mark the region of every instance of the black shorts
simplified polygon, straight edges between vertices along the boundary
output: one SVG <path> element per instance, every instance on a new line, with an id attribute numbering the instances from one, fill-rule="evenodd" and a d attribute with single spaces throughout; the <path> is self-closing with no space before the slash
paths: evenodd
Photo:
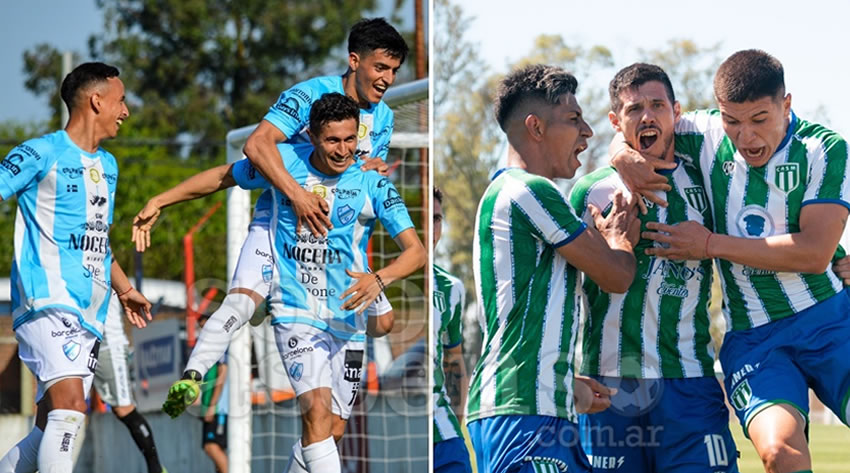
<path id="1" fill-rule="evenodd" d="M 227 448 L 227 414 L 217 414 L 212 422 L 203 421 L 202 447 L 209 443 L 214 443 L 219 445 L 223 449 Z"/>

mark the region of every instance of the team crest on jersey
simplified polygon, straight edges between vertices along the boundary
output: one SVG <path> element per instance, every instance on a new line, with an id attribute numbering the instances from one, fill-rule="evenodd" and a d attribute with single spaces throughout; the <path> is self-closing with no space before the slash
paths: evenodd
<path id="1" fill-rule="evenodd" d="M 690 206 L 696 209 L 701 213 L 707 208 L 707 198 L 703 187 L 699 186 L 695 186 L 693 187 L 688 187 L 684 188 L 686 198 Z"/>
<path id="2" fill-rule="evenodd" d="M 777 188 L 786 194 L 792 191 L 798 187 L 800 180 L 799 163 L 787 163 L 785 164 L 777 165 L 775 169 L 776 172 L 774 182 Z"/>
<path id="3" fill-rule="evenodd" d="M 366 137 L 368 132 L 368 128 L 366 124 L 362 123 L 360 123 L 358 129 L 358 140 L 362 140 Z"/>
<path id="4" fill-rule="evenodd" d="M 272 280 L 273 272 L 273 268 L 271 264 L 264 264 L 262 267 L 262 275 L 263 281 L 267 283 L 271 281 Z"/>
<path id="5" fill-rule="evenodd" d="M 752 391 L 747 379 L 745 379 L 734 389 L 730 397 L 732 405 L 738 410 L 744 410 L 748 405 L 752 397 Z"/>
<path id="6" fill-rule="evenodd" d="M 353 217 L 354 219 L 355 212 L 353 208 L 346 204 L 346 205 L 342 206 L 337 209 L 337 215 L 340 223 L 344 225 L 352 221 Z"/>
<path id="7" fill-rule="evenodd" d="M 723 171 L 726 176 L 730 176 L 734 171 L 735 167 L 735 162 L 733 161 L 727 161 L 722 163 L 722 169 Z"/>
<path id="8" fill-rule="evenodd" d="M 756 205 L 747 205 L 739 213 L 736 219 L 738 229 L 741 235 L 748 238 L 761 238 L 773 235 L 775 230 L 773 219 L 766 211 L 763 207 Z"/>
<path id="9" fill-rule="evenodd" d="M 447 305 L 444 293 L 441 291 L 433 290 L 433 304 L 435 309 L 437 313 L 443 313 L 446 309 Z"/>
<path id="10" fill-rule="evenodd" d="M 300 380 L 303 374 L 303 368 L 304 370 L 303 364 L 299 362 L 295 362 L 290 366 L 289 373 L 292 378 L 296 381 Z"/>
<path id="11" fill-rule="evenodd" d="M 79 355 L 81 350 L 81 346 L 79 342 L 73 341 L 69 341 L 63 345 L 63 351 L 66 357 L 71 361 L 75 361 Z"/>
<path id="12" fill-rule="evenodd" d="M 100 182 L 101 178 L 100 174 L 98 170 L 94 168 L 90 168 L 92 169 L 89 169 L 89 176 L 92 182 L 96 184 Z"/>
<path id="13" fill-rule="evenodd" d="M 327 187 L 323 185 L 317 184 L 318 185 L 314 185 L 311 192 L 323 198 L 327 198 L 328 192 L 328 191 Z"/>

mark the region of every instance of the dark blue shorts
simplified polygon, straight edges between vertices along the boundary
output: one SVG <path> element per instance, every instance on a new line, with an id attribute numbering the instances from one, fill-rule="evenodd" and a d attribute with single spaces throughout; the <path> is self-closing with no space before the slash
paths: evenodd
<path id="1" fill-rule="evenodd" d="M 434 451 L 434 463 L 433 468 L 434 473 L 472 473 L 469 454 L 463 438 L 456 437 L 451 439 L 446 440 L 435 443 L 433 447 Z"/>
<path id="2" fill-rule="evenodd" d="M 598 414 L 580 416 L 583 445 L 589 456 L 594 472 L 665 473 L 737 473 L 737 450 L 729 428 L 729 411 L 725 404 L 720 383 L 713 377 L 681 379 L 626 379 L 597 377 L 602 384 L 619 389 L 612 400 L 612 407 Z"/>
<path id="3" fill-rule="evenodd" d="M 478 471 L 492 473 L 530 473 L 551 472 L 588 473 L 592 471 L 586 455 L 581 446 L 579 438 L 578 425 L 563 418 L 548 416 L 524 415 L 503 415 L 474 420 L 467 425 L 476 456 Z"/>
<path id="4" fill-rule="evenodd" d="M 720 355 L 720 359 L 725 375 L 726 392 L 746 435 L 749 424 L 757 413 L 769 406 L 779 404 L 792 404 L 807 420 L 809 411 L 808 392 L 809 386 L 822 402 L 846 424 L 848 423 L 848 397 L 850 393 L 850 295 L 846 289 L 840 293 L 793 316 L 747 330 L 726 333 Z"/>

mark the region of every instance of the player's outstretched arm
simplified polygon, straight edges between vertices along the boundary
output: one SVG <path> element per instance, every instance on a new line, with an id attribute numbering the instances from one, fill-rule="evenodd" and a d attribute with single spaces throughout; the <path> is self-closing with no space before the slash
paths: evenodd
<path id="1" fill-rule="evenodd" d="M 673 226 L 651 222 L 646 225 L 652 231 L 643 233 L 643 237 L 665 244 L 667 248 L 655 247 L 646 249 L 646 253 L 681 260 L 696 260 L 710 258 L 719 258 L 756 268 L 775 271 L 819 274 L 824 272 L 828 267 L 837 247 L 848 217 L 848 209 L 842 205 L 831 203 L 818 203 L 802 206 L 799 220 L 800 232 L 752 239 L 712 233 L 696 222 L 684 222 Z"/>
<path id="2" fill-rule="evenodd" d="M 609 147 L 610 164 L 617 169 L 621 178 L 629 190 L 642 196 L 648 200 L 663 207 L 667 207 L 667 202 L 654 192 L 671 190 L 667 178 L 658 173 L 658 169 L 674 169 L 677 164 L 656 158 L 645 157 L 626 143 L 621 133 L 616 133 Z M 644 216 L 647 212 L 646 206 L 642 199 L 637 201 L 641 211 Z"/>
<path id="3" fill-rule="evenodd" d="M 136 245 L 137 251 L 144 252 L 150 245 L 150 233 L 162 210 L 168 206 L 206 196 L 221 190 L 234 186 L 236 183 L 231 174 L 232 163 L 215 167 L 196 174 L 177 185 L 150 199 L 139 213 L 134 217 L 133 224 L 132 240 Z"/>
<path id="4" fill-rule="evenodd" d="M 303 189 L 288 172 L 285 168 L 277 144 L 285 141 L 287 137 L 276 127 L 266 120 L 262 120 L 258 126 L 247 139 L 243 152 L 260 173 L 265 177 L 268 182 L 286 195 L 292 201 L 292 207 L 298 218 L 296 232 L 300 231 L 300 225 L 305 224 L 315 236 L 327 235 L 327 230 L 332 228 L 331 222 L 327 215 L 329 211 L 327 202 L 319 196 Z"/>
<path id="5" fill-rule="evenodd" d="M 571 264 L 586 274 L 604 291 L 610 293 L 625 293 L 633 281 L 636 269 L 636 259 L 632 251 L 638 240 L 640 223 L 637 218 L 636 193 L 628 202 L 621 192 L 617 192 L 614 197 L 613 207 L 607 217 L 602 217 L 598 209 L 592 205 L 587 207 L 594 219 L 595 227 L 590 226 L 572 241 L 558 248 L 558 252 Z"/>
<path id="6" fill-rule="evenodd" d="M 149 321 L 153 319 L 150 313 L 151 303 L 144 296 L 133 287 L 122 269 L 116 259 L 113 259 L 111 267 L 111 283 L 112 287 L 116 292 L 128 319 L 133 325 L 139 328 L 144 328 L 146 324 L 145 318 Z"/>
<path id="7" fill-rule="evenodd" d="M 385 267 L 373 273 L 366 273 L 354 272 L 347 269 L 346 273 L 355 280 L 354 284 L 341 295 L 340 299 L 348 299 L 343 304 L 342 309 L 347 310 L 355 310 L 358 314 L 363 312 L 377 297 L 384 288 L 397 280 L 405 278 L 425 265 L 426 259 L 425 249 L 418 237 L 415 228 L 411 227 L 399 233 L 394 239 L 402 250 L 401 254 L 391 263 Z"/>

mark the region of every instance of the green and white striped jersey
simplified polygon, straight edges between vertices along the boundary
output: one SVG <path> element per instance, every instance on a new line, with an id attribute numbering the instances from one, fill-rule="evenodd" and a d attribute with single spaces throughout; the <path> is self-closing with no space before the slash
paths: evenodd
<path id="1" fill-rule="evenodd" d="M 578 304 L 578 272 L 557 252 L 557 248 L 570 242 L 586 228 L 569 205 L 566 198 L 551 180 L 528 173 L 521 169 L 511 168 L 497 173 L 480 201 L 475 224 L 473 259 L 479 322 L 483 333 L 482 354 L 471 377 L 466 417 L 471 421 L 497 415 L 540 415 L 560 417 L 576 422 L 573 396 L 574 356 L 579 315 Z"/>
<path id="2" fill-rule="evenodd" d="M 720 113 L 715 110 L 684 113 L 676 128 L 675 151 L 691 159 L 703 174 L 715 218 L 715 232 L 743 238 L 757 238 L 799 232 L 800 209 L 810 203 L 836 203 L 850 207 L 850 173 L 847 143 L 837 134 L 822 126 L 799 119 L 793 113 L 787 135 L 767 164 L 759 168 L 750 167 L 724 132 Z M 763 325 L 792 315 L 825 300 L 842 290 L 842 283 L 830 269 L 820 274 L 778 272 L 754 268 L 718 259 L 719 272 L 724 289 L 724 310 L 728 330 L 743 330 Z M 836 251 L 843 256 L 841 248 Z"/>
<path id="3" fill-rule="evenodd" d="M 432 395 L 434 404 L 434 432 L 433 437 L 434 443 L 462 436 L 458 420 L 451 408 L 451 401 L 445 389 L 445 375 L 443 371 L 443 352 L 445 348 L 452 348 L 462 343 L 462 312 L 464 305 L 465 292 L 462 282 L 457 278 L 438 266 L 433 264 L 432 334 L 435 347 L 434 352 L 433 376 L 434 382 Z"/>
<path id="4" fill-rule="evenodd" d="M 585 375 L 642 378 L 681 378 L 713 376 L 714 351 L 710 334 L 708 308 L 712 275 L 712 260 L 680 262 L 644 254 L 655 242 L 642 238 L 635 248 L 637 267 L 635 278 L 625 295 L 604 293 L 595 282 L 585 276 L 582 288 L 587 301 L 582 341 L 582 360 L 581 373 Z M 647 221 L 674 224 L 689 220 L 697 221 L 711 228 L 711 214 L 701 176 L 695 167 L 677 159 L 679 166 L 673 171 L 664 171 L 673 190 L 658 194 L 668 202 L 666 209 L 647 201 L 648 215 L 640 215 L 641 231 L 645 231 Z M 618 173 L 612 167 L 605 167 L 585 176 L 576 183 L 570 195 L 571 206 L 588 222 L 592 224 L 587 207 L 592 204 L 606 214 L 610 211 L 614 194 L 618 190 L 630 195 Z"/>

